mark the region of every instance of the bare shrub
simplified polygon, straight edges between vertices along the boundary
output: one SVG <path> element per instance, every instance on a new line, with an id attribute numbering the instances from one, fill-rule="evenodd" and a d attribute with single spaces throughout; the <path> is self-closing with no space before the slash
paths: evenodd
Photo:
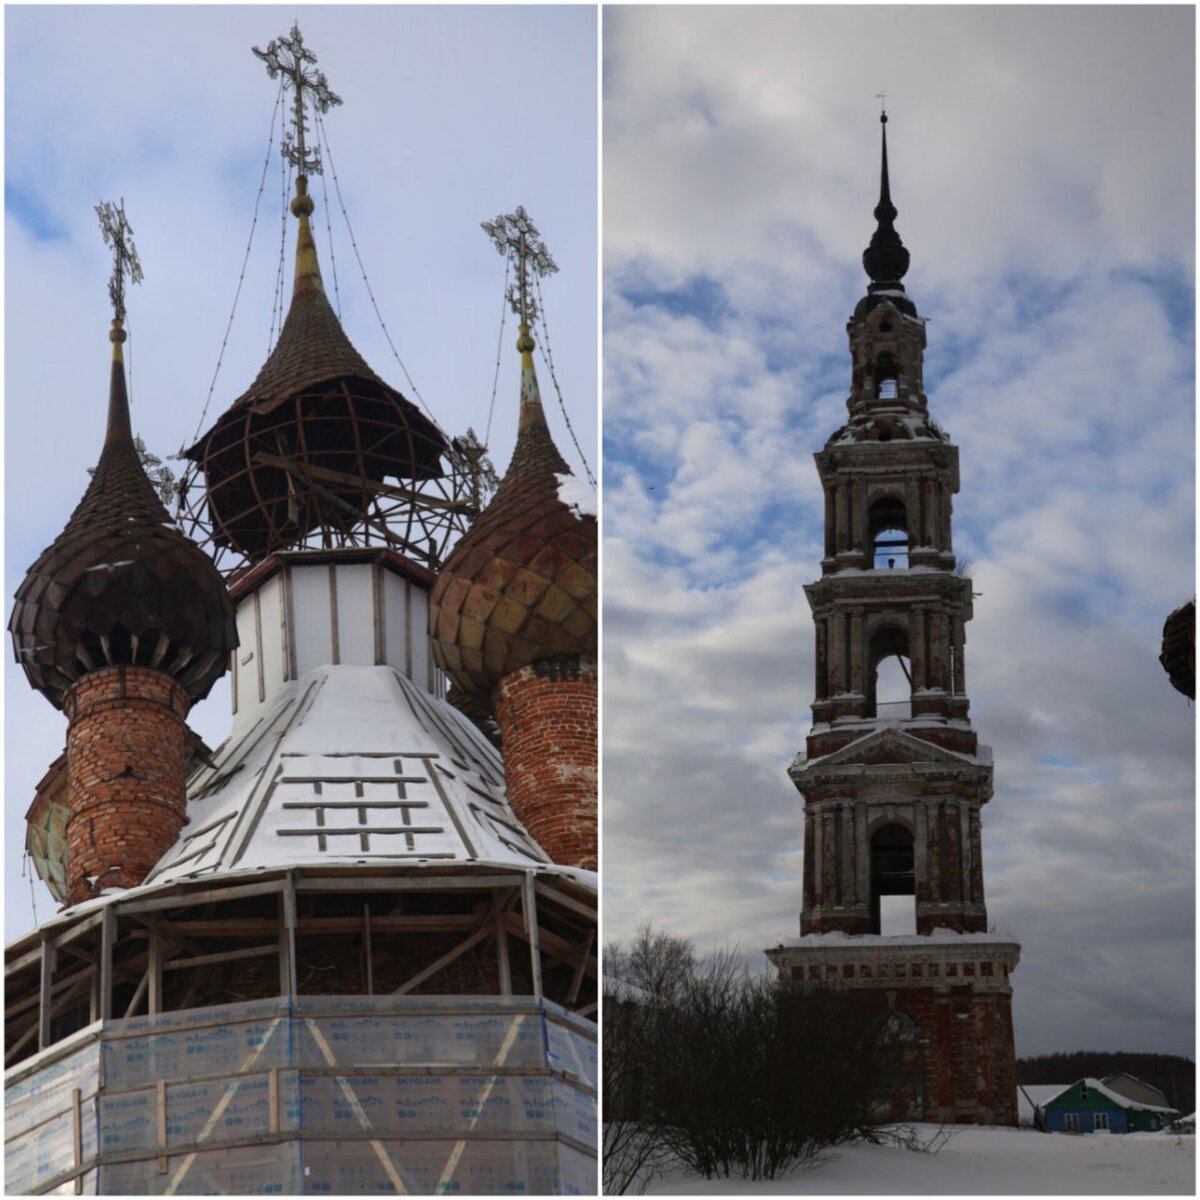
<path id="1" fill-rule="evenodd" d="M 875 1134 L 880 1117 L 903 1083 L 902 1050 L 889 1025 L 867 1009 L 855 993 L 801 989 L 772 977 L 750 975 L 730 950 L 697 960 L 689 943 L 645 928 L 630 947 L 612 946 L 606 953 L 604 1047 L 605 1191 L 641 1190 L 663 1165 L 662 1150 L 705 1178 L 740 1176 L 755 1180 L 775 1178 L 801 1164 L 814 1163 L 827 1146 Z"/>

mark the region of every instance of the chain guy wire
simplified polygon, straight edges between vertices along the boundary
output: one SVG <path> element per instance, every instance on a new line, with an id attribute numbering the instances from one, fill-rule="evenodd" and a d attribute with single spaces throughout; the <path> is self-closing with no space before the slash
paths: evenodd
<path id="1" fill-rule="evenodd" d="M 537 294 L 537 305 L 542 333 L 542 355 L 548 369 L 568 431 L 584 469 L 588 481 L 593 491 L 597 490 L 597 483 L 581 447 L 568 414 L 553 363 L 549 333 L 540 291 L 540 281 L 535 274 L 534 284 Z"/>
<path id="2" fill-rule="evenodd" d="M 505 258 L 506 271 L 501 306 L 501 317 L 499 331 L 495 372 L 487 421 L 483 442 L 485 447 L 490 443 L 490 430 L 493 418 L 497 395 L 505 328 L 508 310 L 509 261 Z"/>
<path id="3" fill-rule="evenodd" d="M 340 210 L 346 225 L 352 248 L 374 312 L 394 357 L 403 372 L 413 394 L 421 407 L 437 429 L 449 443 L 451 439 L 440 426 L 424 400 L 399 354 L 381 313 L 369 281 L 342 196 L 339 180 L 323 120 L 318 112 L 317 123 L 322 143 L 329 160 L 329 167 L 334 183 Z"/>
<path id="4" fill-rule="evenodd" d="M 221 345 L 214 373 L 200 418 L 191 441 L 195 442 L 203 427 L 221 367 L 241 292 L 258 218 L 259 210 L 269 168 L 274 139 L 275 115 L 282 101 L 283 93 L 282 81 L 277 95 L 275 108 L 272 112 L 269 128 L 269 141 L 258 192 L 256 199 L 250 233 L 229 318 Z M 175 457 L 181 457 L 185 447 L 181 446 L 180 453 Z"/>
<path id="5" fill-rule="evenodd" d="M 286 155 L 280 155 L 280 184 L 281 190 L 279 255 L 277 264 L 267 351 L 269 355 L 273 348 L 277 333 L 281 332 L 284 319 L 284 293 L 286 277 L 286 259 L 288 194 L 291 181 L 289 165 Z M 285 105 L 279 105 L 280 116 L 280 132 L 281 146 L 286 136 L 287 113 Z"/>
<path id="6" fill-rule="evenodd" d="M 334 286 L 335 310 L 341 320 L 340 293 L 331 223 L 331 207 L 329 203 L 328 186 L 323 170 L 321 174 L 324 213 L 326 222 L 328 254 Z M 318 123 L 318 135 L 320 139 L 318 149 L 324 148 L 326 155 L 329 149 L 324 142 L 325 131 L 322 123 Z"/>

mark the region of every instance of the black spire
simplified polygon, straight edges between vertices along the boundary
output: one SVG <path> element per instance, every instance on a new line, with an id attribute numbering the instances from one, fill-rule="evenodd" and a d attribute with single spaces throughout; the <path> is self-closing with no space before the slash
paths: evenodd
<path id="1" fill-rule="evenodd" d="M 864 269 L 873 281 L 868 290 L 873 291 L 889 288 L 904 290 L 900 282 L 909 267 L 909 255 L 893 225 L 897 211 L 890 198 L 886 136 L 887 112 L 881 112 L 882 148 L 880 198 L 874 212 L 878 225 L 869 246 L 863 253 Z"/>

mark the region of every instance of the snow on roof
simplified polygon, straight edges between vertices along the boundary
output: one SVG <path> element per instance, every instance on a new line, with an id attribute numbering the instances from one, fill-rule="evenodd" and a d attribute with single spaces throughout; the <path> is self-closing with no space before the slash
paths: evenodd
<path id="1" fill-rule="evenodd" d="M 499 754 L 470 721 L 449 704 L 430 695 L 390 666 L 321 666 L 286 684 L 255 725 L 226 742 L 214 755 L 214 766 L 198 770 L 189 781 L 186 823 L 177 842 L 147 877 L 147 885 L 238 870 L 304 865 L 481 863 L 557 869 L 591 887 L 596 877 L 590 872 L 554 867 L 508 806 Z"/>
<path id="2" fill-rule="evenodd" d="M 1125 1097 L 1105 1086 L 1103 1082 L 1089 1076 L 1059 1089 L 1054 1095 L 1041 1102 L 1041 1106 L 1048 1105 L 1082 1082 L 1089 1088 L 1098 1092 L 1121 1108 L 1175 1115 L 1177 1110 L 1167 1107 L 1151 1105 Z"/>
<path id="3" fill-rule="evenodd" d="M 580 516 L 587 514 L 596 515 L 598 507 L 596 491 L 588 481 L 572 473 L 561 473 L 556 475 L 558 482 L 558 498 Z"/>

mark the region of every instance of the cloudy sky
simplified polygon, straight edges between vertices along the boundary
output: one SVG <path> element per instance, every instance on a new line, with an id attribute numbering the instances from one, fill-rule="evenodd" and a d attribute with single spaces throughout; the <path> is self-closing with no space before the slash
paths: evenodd
<path id="1" fill-rule="evenodd" d="M 191 443 L 204 410 L 252 225 L 278 86 L 249 50 L 289 32 L 294 10 L 280 7 L 32 7 L 6 9 L 5 430 L 5 590 L 9 598 L 37 554 L 58 534 L 82 493 L 102 443 L 109 362 L 107 278 L 112 266 L 92 209 L 98 201 L 124 199 L 146 278 L 127 298 L 134 427 L 163 458 Z M 556 373 L 585 455 L 596 470 L 597 188 L 597 15 L 586 7 L 304 7 L 302 34 L 344 105 L 325 115 L 333 163 L 373 292 L 405 367 L 435 418 L 451 434 L 488 426 L 505 267 L 478 224 L 524 203 L 561 268 L 543 289 Z M 21 876 L 24 818 L 37 781 L 64 745 L 65 722 L 9 662 L 6 669 L 6 936 L 14 937 L 33 926 L 29 885 Z M 277 136 L 241 297 L 206 425 L 249 385 L 266 356 L 282 229 Z M 336 268 L 343 325 L 374 370 L 411 397 L 411 389 L 376 320 L 328 176 L 329 206 L 320 179 L 313 180 L 314 226 L 328 291 Z M 490 446 L 498 468 L 507 465 L 515 434 L 518 375 L 515 325 L 508 321 Z M 224 683 L 193 713 L 192 724 L 213 746 L 229 731 L 229 696 Z M 556 440 L 578 473 L 577 461 L 544 370 L 543 390 Z M 56 906 L 39 887 L 36 915 L 45 920 Z M 295 221 L 289 217 L 288 289 Z M 333 256 L 329 252 L 325 211 L 333 223 Z"/>
<path id="2" fill-rule="evenodd" d="M 606 13 L 604 82 L 605 436 L 605 917 L 607 937 L 626 937 L 645 919 L 706 946 L 736 941 L 757 968 L 762 948 L 799 932 L 802 803 L 784 773 L 810 724 L 813 632 L 802 586 L 820 574 L 822 505 L 812 454 L 844 420 L 850 373 L 844 323 L 868 282 L 860 269 L 878 190 L 878 91 L 887 90 L 892 191 L 912 263 L 905 285 L 929 324 L 926 381 L 931 411 L 961 450 L 962 489 L 955 502 L 955 548 L 974 562 L 975 618 L 968 628 L 967 681 L 976 728 L 995 753 L 995 797 L 983 812 L 989 919 L 1023 943 L 1014 1006 L 1019 1054 L 1087 1048 L 1193 1052 L 1194 712 L 1157 664 L 1163 619 L 1193 592 L 1193 15 L 1190 8 L 623 8 Z"/>

